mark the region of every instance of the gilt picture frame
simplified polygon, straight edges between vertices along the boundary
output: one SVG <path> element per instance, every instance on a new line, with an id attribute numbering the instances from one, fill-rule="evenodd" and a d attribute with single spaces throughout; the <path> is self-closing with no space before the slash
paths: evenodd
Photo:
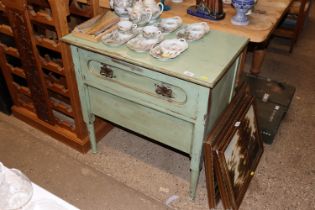
<path id="1" fill-rule="evenodd" d="M 240 104 L 239 103 L 233 111 L 236 114 L 228 122 L 225 127 L 224 132 L 222 132 L 219 140 L 213 146 L 214 162 L 214 166 L 223 205 L 225 209 L 238 209 L 244 197 L 248 187 L 263 153 L 263 145 L 259 130 L 257 123 L 255 105 L 253 97 L 245 97 Z"/>
<path id="2" fill-rule="evenodd" d="M 221 196 L 223 201 L 227 196 L 222 197 L 222 192 L 220 192 L 218 180 L 220 180 L 215 170 L 215 165 L 216 161 L 214 161 L 215 156 L 215 151 L 214 146 L 218 144 L 224 136 L 226 131 L 229 127 L 230 121 L 234 119 L 238 113 L 239 107 L 242 106 L 244 100 L 251 97 L 249 86 L 244 82 L 238 89 L 230 104 L 224 111 L 216 122 L 214 127 L 208 136 L 204 144 L 204 160 L 206 180 L 207 189 L 208 197 L 208 204 L 210 209 L 215 209 L 219 200 Z M 226 190 L 224 190 L 223 194 L 224 194 Z"/>

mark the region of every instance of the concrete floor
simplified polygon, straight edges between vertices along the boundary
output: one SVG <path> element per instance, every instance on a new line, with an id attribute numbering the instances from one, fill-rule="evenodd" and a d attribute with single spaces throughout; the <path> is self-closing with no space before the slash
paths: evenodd
<path id="1" fill-rule="evenodd" d="M 95 155 L 90 153 L 83 155 L 77 152 L 39 131 L 14 118 L 0 114 L 0 159 L 6 166 L 18 168 L 23 171 L 31 180 L 83 210 L 132 210 L 165 209 L 198 210 L 207 209 L 207 202 L 204 171 L 201 176 L 196 199 L 193 203 L 187 195 L 189 184 L 189 158 L 140 137 L 117 128 L 113 129 L 98 145 L 99 152 Z M 284 120 L 272 145 L 265 145 L 265 152 L 240 208 L 249 210 L 258 209 L 303 209 L 307 210 L 315 209 L 315 93 L 315 9 L 313 5 L 307 26 L 304 30 L 292 54 L 287 53 L 288 41 L 280 39 L 273 39 L 268 49 L 268 53 L 263 66 L 262 76 L 266 76 L 279 81 L 283 81 L 296 86 L 297 90 L 289 111 Z M 174 195 L 178 197 L 168 205 L 165 204 L 167 199 Z"/>

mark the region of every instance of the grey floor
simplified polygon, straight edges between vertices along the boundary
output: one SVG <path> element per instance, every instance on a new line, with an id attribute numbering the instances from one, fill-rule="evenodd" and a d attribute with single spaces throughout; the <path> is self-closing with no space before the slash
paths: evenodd
<path id="1" fill-rule="evenodd" d="M 207 209 L 207 202 L 204 173 L 202 170 L 196 201 L 191 201 L 188 196 L 189 178 L 189 158 L 185 156 L 155 144 L 140 137 L 117 128 L 113 129 L 98 145 L 99 152 L 95 155 L 90 153 L 83 155 L 62 144 L 50 137 L 11 116 L 0 114 L 0 159 L 6 166 L 17 168 L 23 171 L 31 180 L 83 210 L 133 210 L 163 209 L 198 210 Z M 313 6 L 309 20 L 292 54 L 287 53 L 288 40 L 273 39 L 268 49 L 268 53 L 263 66 L 262 75 L 279 81 L 283 81 L 296 86 L 297 90 L 289 111 L 281 125 L 273 145 L 265 145 L 265 152 L 240 208 L 249 210 L 258 209 L 303 209 L 307 210 L 315 209 L 315 76 L 315 11 Z M 249 53 L 247 68 L 250 61 Z"/>

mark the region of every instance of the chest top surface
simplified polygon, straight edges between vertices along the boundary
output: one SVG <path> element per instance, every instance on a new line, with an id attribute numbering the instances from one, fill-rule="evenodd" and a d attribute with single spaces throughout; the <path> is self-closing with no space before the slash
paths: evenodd
<path id="1" fill-rule="evenodd" d="M 149 53 L 141 53 L 132 51 L 125 46 L 117 47 L 110 47 L 105 45 L 100 42 L 94 42 L 79 38 L 71 34 L 64 36 L 62 40 L 72 45 L 105 55 L 113 58 L 118 59 L 156 71 L 204 86 L 212 88 L 228 69 L 243 50 L 249 39 L 218 31 L 212 30 L 200 40 L 189 43 L 189 48 L 175 59 L 171 59 L 166 61 L 162 61 L 152 57 Z M 165 39 L 170 38 L 175 38 L 175 33 L 165 36 Z"/>

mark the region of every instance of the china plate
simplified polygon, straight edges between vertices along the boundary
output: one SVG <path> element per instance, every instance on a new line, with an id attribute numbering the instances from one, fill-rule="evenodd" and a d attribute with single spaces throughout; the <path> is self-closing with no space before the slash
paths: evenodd
<path id="1" fill-rule="evenodd" d="M 176 30 L 181 26 L 183 21 L 182 21 L 181 17 L 177 16 L 174 17 L 167 18 L 163 18 L 159 20 L 161 21 L 157 24 L 157 26 L 161 31 L 163 33 L 170 33 Z"/>
<path id="2" fill-rule="evenodd" d="M 103 36 L 102 39 L 103 44 L 108 45 L 113 47 L 117 47 L 122 45 L 129 41 L 129 40 L 133 38 L 138 34 L 137 32 L 126 34 L 122 34 L 117 31 L 119 30 L 114 30 L 114 31 L 110 33 Z"/>
<path id="3" fill-rule="evenodd" d="M 177 32 L 177 38 L 183 38 L 187 40 L 188 41 L 193 41 L 201 39 L 202 37 L 210 31 L 210 29 L 207 23 L 205 22 L 198 22 L 200 23 L 195 23 L 187 25 L 183 28 Z"/>
<path id="4" fill-rule="evenodd" d="M 188 44 L 186 40 L 184 39 L 169 39 L 162 41 L 162 42 L 154 47 L 150 50 L 150 54 L 154 57 L 158 59 L 165 60 L 175 58 L 188 48 Z"/>
<path id="5" fill-rule="evenodd" d="M 139 35 L 132 39 L 128 41 L 126 45 L 127 45 L 128 48 L 137 52 L 144 52 L 148 51 L 155 45 L 160 42 L 164 39 L 164 37 L 161 33 L 158 38 L 152 39 L 150 39 L 144 38 L 142 34 L 139 34 Z"/>

